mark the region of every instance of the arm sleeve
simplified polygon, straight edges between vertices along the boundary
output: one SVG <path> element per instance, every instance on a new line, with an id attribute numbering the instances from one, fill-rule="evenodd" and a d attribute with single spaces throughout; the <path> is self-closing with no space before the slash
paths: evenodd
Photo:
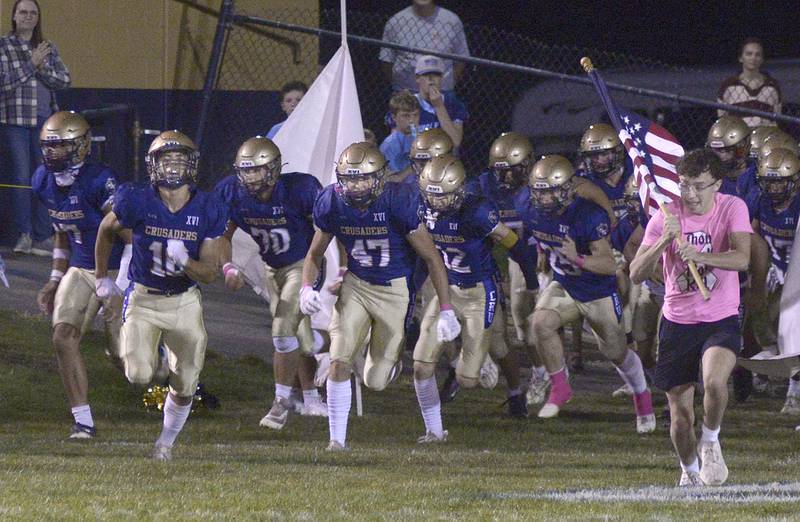
<path id="1" fill-rule="evenodd" d="M 299 192 L 300 196 L 300 208 L 303 214 L 303 215 L 311 217 L 313 214 L 315 202 L 322 189 L 321 184 L 318 179 L 309 174 L 307 175 L 303 175 L 303 183 Z"/>
<path id="2" fill-rule="evenodd" d="M 402 184 L 395 184 L 394 186 L 397 190 L 392 199 L 392 214 L 401 234 L 404 236 L 414 231 L 418 228 L 420 223 L 419 208 L 420 203 L 418 193 L 412 189 L 410 185 Z"/>
<path id="3" fill-rule="evenodd" d="M 125 228 L 133 229 L 139 220 L 137 210 L 142 208 L 143 205 L 138 201 L 138 192 L 134 186 L 130 183 L 125 183 L 119 187 L 115 196 L 113 206 L 113 211 L 121 225 Z"/>
<path id="4" fill-rule="evenodd" d="M 314 203 L 313 212 L 313 217 L 314 225 L 322 231 L 329 234 L 333 234 L 333 228 L 330 222 L 330 212 L 331 208 L 330 201 L 332 197 L 332 187 L 330 186 L 321 192 Z"/>
<path id="5" fill-rule="evenodd" d="M 93 191 L 94 203 L 98 209 L 104 209 L 109 204 L 113 205 L 114 199 L 117 189 L 117 178 L 115 173 L 109 168 L 105 168 L 100 176 L 98 176 L 95 182 L 95 190 Z"/>
<path id="6" fill-rule="evenodd" d="M 662 234 L 664 219 L 663 212 L 660 211 L 650 218 L 647 224 L 641 246 L 652 246 L 658 241 Z"/>
<path id="7" fill-rule="evenodd" d="M 214 194 L 209 194 L 206 205 L 206 210 L 208 222 L 204 239 L 214 239 L 223 235 L 227 226 L 227 213 L 220 199 Z"/>
<path id="8" fill-rule="evenodd" d="M 71 77 L 69 71 L 60 56 L 55 44 L 51 42 L 51 52 L 50 56 L 41 69 L 37 76 L 46 86 L 53 90 L 65 89 L 71 85 Z"/>
<path id="9" fill-rule="evenodd" d="M 41 166 L 36 169 L 33 175 L 31 181 L 31 185 L 32 191 L 42 203 L 46 206 L 45 199 L 43 192 L 44 188 L 44 181 L 46 172 L 42 166 Z"/>
<path id="10" fill-rule="evenodd" d="M 584 232 L 587 242 L 593 242 L 608 237 L 610 234 L 610 223 L 607 213 L 595 205 L 593 205 L 592 213 L 587 218 L 585 222 L 586 228 Z"/>
<path id="11" fill-rule="evenodd" d="M 509 251 L 510 257 L 519 265 L 524 277 L 526 284 L 526 289 L 531 290 L 535 290 L 539 288 L 538 279 L 536 271 L 538 260 L 538 253 L 535 245 L 529 245 L 523 237 L 521 237 Z"/>

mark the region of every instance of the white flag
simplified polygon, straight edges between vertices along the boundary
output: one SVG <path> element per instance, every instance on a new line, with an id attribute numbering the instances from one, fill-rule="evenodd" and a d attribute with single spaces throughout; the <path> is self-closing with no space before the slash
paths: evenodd
<path id="1" fill-rule="evenodd" d="M 281 151 L 284 172 L 298 172 L 312 174 L 325 186 L 335 181 L 335 165 L 341 152 L 350 144 L 364 140 L 363 126 L 349 48 L 344 43 L 312 84 L 308 91 L 277 133 L 273 140 Z M 258 294 L 266 296 L 262 265 L 256 244 L 249 235 L 237 229 L 233 239 L 233 261 L 243 268 L 248 280 Z M 312 327 L 327 330 L 335 297 L 327 291 L 327 285 L 338 275 L 338 256 L 334 241 L 326 253 L 327 264 L 326 285 L 322 288 L 323 309 L 312 317 Z"/>

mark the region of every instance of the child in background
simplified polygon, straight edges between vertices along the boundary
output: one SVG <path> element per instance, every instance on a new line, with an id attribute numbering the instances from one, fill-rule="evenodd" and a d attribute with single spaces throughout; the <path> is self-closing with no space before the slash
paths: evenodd
<path id="1" fill-rule="evenodd" d="M 409 155 L 412 143 L 416 136 L 420 115 L 420 105 L 416 97 L 408 91 L 404 90 L 394 94 L 389 101 L 389 110 L 395 123 L 391 133 L 380 145 L 380 149 L 387 160 L 390 172 L 398 177 L 404 177 L 411 172 L 411 165 Z"/>
<path id="2" fill-rule="evenodd" d="M 281 108 L 285 113 L 287 117 L 291 114 L 305 94 L 308 90 L 308 86 L 303 81 L 292 81 L 283 85 L 280 91 L 281 99 Z M 282 126 L 285 120 L 274 125 L 267 134 L 268 139 L 273 139 Z"/>

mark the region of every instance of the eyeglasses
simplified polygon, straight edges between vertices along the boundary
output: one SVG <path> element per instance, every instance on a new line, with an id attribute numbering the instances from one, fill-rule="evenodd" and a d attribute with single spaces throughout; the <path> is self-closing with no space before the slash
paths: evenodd
<path id="1" fill-rule="evenodd" d="M 19 9 L 21 10 L 17 10 L 17 14 L 21 16 L 22 17 L 38 17 L 39 14 L 38 11 L 31 11 L 25 10 Z"/>
<path id="2" fill-rule="evenodd" d="M 678 186 L 681 192 L 686 193 L 693 191 L 697 194 L 707 189 L 717 183 L 718 180 L 716 180 L 706 185 L 679 183 Z"/>

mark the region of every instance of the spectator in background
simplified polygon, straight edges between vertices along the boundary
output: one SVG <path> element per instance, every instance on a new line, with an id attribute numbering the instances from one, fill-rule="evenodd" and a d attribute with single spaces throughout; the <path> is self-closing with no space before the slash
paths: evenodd
<path id="1" fill-rule="evenodd" d="M 399 173 L 404 176 L 411 172 L 411 164 L 409 155 L 412 143 L 416 136 L 420 117 L 420 104 L 416 97 L 407 91 L 403 90 L 393 95 L 389 102 L 389 110 L 395 125 L 390 134 L 381 144 L 380 149 L 387 160 L 392 174 Z"/>
<path id="2" fill-rule="evenodd" d="M 67 88 L 71 84 L 70 74 L 60 57 L 55 44 L 44 39 L 41 27 L 42 18 L 38 3 L 34 0 L 17 0 L 12 7 L 12 32 L 0 39 L 0 141 L 4 148 L 4 158 L 12 184 L 30 186 L 32 172 L 42 163 L 39 139 L 39 128 L 49 116 L 58 110 L 54 94 L 55 90 Z M 52 249 L 52 232 L 46 208 L 28 189 L 13 189 L 12 198 L 14 225 L 19 236 L 13 252 L 49 256 Z"/>
<path id="3" fill-rule="evenodd" d="M 413 0 L 412 5 L 400 11 L 391 17 L 385 25 L 382 40 L 391 43 L 446 53 L 470 56 L 462 22 L 456 14 L 446 9 L 436 6 L 434 0 Z M 418 55 L 408 52 L 385 48 L 381 48 L 379 56 L 385 74 L 391 83 L 393 92 L 404 89 L 414 90 L 418 87 L 415 81 L 415 66 Z M 446 60 L 441 88 L 446 91 L 452 90 L 464 73 L 464 63 Z"/>
<path id="4" fill-rule="evenodd" d="M 377 139 L 375 134 L 372 130 L 368 128 L 363 128 L 364 134 L 364 141 L 371 144 L 375 146 L 377 146 Z"/>
<path id="5" fill-rule="evenodd" d="M 756 38 L 748 38 L 741 45 L 738 59 L 742 66 L 742 72 L 725 80 L 720 87 L 718 93 L 718 101 L 740 107 L 759 110 L 771 113 L 781 113 L 782 105 L 780 88 L 778 82 L 767 73 L 760 70 L 764 60 L 764 52 L 762 42 Z M 776 126 L 774 121 L 755 116 L 743 116 L 743 119 L 751 129 L 758 126 Z M 719 117 L 728 113 L 720 109 L 718 113 Z"/>
<path id="6" fill-rule="evenodd" d="M 286 114 L 287 118 L 294 110 L 308 90 L 308 86 L 303 81 L 292 81 L 283 85 L 280 91 L 281 99 L 281 108 Z M 285 120 L 274 125 L 267 134 L 267 138 L 272 140 L 285 122 Z"/>
<path id="7" fill-rule="evenodd" d="M 443 92 L 442 83 L 446 67 L 443 60 L 434 56 L 422 56 L 417 61 L 415 69 L 415 77 L 419 92 L 416 96 L 421 108 L 419 126 L 420 132 L 430 128 L 441 127 L 451 138 L 456 148 L 460 145 L 463 139 L 463 124 L 469 117 L 464 103 L 452 92 Z"/>

